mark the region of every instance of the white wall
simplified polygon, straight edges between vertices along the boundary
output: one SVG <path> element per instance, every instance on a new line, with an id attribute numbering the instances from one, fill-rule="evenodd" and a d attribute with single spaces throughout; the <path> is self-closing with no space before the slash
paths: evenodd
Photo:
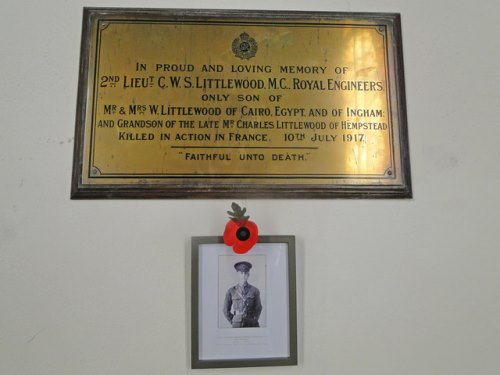
<path id="1" fill-rule="evenodd" d="M 500 2 L 491 0 L 481 2 L 368 0 L 350 1 L 174 1 L 23 1 L 3 0 L 0 5 L 0 271 L 0 374 L 69 374 L 116 375 L 201 373 L 189 369 L 189 298 L 190 294 L 189 243 L 191 235 L 221 235 L 231 200 L 73 201 L 69 200 L 82 10 L 82 6 L 189 7 L 401 12 L 402 16 L 410 144 L 414 200 L 241 200 L 265 234 L 296 234 L 298 243 L 299 367 L 237 369 L 240 374 L 439 375 L 498 375 L 500 371 L 500 197 L 500 135 L 499 20 Z M 232 374 L 235 370 L 204 370 L 213 374 Z"/>

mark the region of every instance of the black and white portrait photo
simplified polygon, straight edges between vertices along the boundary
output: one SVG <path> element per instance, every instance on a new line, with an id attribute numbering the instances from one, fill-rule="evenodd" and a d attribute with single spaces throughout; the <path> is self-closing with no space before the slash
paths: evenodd
<path id="1" fill-rule="evenodd" d="M 262 314 L 264 309 L 263 302 L 266 294 L 265 287 L 265 255 L 259 255 L 243 257 L 239 255 L 221 255 L 219 258 L 219 298 L 222 302 L 221 306 L 221 310 L 223 317 L 219 318 L 220 327 L 245 328 L 265 327 L 265 314 Z"/>

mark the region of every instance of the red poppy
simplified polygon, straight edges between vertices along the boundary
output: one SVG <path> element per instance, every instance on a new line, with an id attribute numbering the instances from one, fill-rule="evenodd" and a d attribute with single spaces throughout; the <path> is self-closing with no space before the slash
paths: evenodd
<path id="1" fill-rule="evenodd" d="M 229 220 L 226 225 L 223 238 L 226 245 L 233 247 L 233 251 L 238 254 L 243 254 L 247 252 L 254 246 L 258 239 L 258 229 L 257 225 L 253 222 L 249 220 L 239 220 L 237 221 Z"/>
<path id="2" fill-rule="evenodd" d="M 230 219 L 226 225 L 223 238 L 226 245 L 233 247 L 233 251 L 238 254 L 243 254 L 249 251 L 254 246 L 258 239 L 258 228 L 256 224 L 249 220 L 249 216 L 245 216 L 246 208 L 242 208 L 233 201 L 232 206 L 233 212 L 229 211 Z"/>

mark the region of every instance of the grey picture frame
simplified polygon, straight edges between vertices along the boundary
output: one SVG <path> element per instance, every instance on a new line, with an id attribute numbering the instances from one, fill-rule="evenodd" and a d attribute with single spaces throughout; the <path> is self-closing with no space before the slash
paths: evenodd
<path id="1" fill-rule="evenodd" d="M 202 245 L 211 244 L 223 244 L 223 238 L 219 236 L 197 237 L 192 237 L 191 244 L 192 249 L 191 256 L 191 368 L 195 369 L 218 368 L 254 367 L 271 366 L 286 366 L 297 365 L 298 361 L 297 340 L 297 312 L 296 277 L 295 236 L 290 236 L 279 235 L 275 236 L 260 236 L 257 244 L 264 248 L 268 244 L 285 244 L 286 248 L 286 269 L 285 282 L 288 288 L 287 294 L 288 308 L 288 348 L 289 355 L 281 357 L 252 358 L 246 358 L 245 353 L 241 353 L 241 358 L 233 359 L 222 358 L 206 360 L 200 357 L 201 333 L 201 309 L 202 305 L 200 301 L 202 290 L 200 286 L 201 279 L 200 274 L 200 249 Z M 203 310 L 207 310 L 205 305 Z"/>

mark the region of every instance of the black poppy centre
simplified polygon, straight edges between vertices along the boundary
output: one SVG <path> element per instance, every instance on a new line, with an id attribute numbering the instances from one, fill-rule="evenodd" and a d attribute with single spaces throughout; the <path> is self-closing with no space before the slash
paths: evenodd
<path id="1" fill-rule="evenodd" d="M 237 231 L 236 233 L 236 237 L 241 241 L 246 241 L 250 236 L 250 232 L 248 228 L 244 227 L 240 227 Z"/>

